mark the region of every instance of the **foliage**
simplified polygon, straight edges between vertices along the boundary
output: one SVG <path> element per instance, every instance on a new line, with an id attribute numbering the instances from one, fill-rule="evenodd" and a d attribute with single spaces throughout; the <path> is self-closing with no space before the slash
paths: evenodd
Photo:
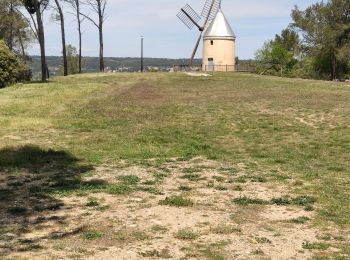
<path id="1" fill-rule="evenodd" d="M 79 57 L 77 51 L 77 50 L 74 46 L 70 45 L 67 45 L 66 48 L 67 57 L 68 67 L 68 74 L 78 74 L 79 72 Z"/>
<path id="2" fill-rule="evenodd" d="M 264 67 L 264 69 L 276 72 L 279 72 L 282 77 L 284 71 L 288 68 L 292 67 L 295 63 L 293 52 L 285 48 L 281 42 L 275 41 L 266 42 L 262 48 L 256 52 L 256 58 L 259 63 Z"/>
<path id="3" fill-rule="evenodd" d="M 347 0 L 329 0 L 331 1 L 313 4 L 304 11 L 300 10 L 296 7 L 292 12 L 292 17 L 294 21 L 293 26 L 301 31 L 303 38 L 303 47 L 306 55 L 314 58 L 314 68 L 322 77 L 326 77 L 333 80 L 337 78 L 343 78 L 349 69 L 350 51 L 350 2 Z"/>
<path id="4" fill-rule="evenodd" d="M 255 54 L 258 61 L 258 72 L 274 75 L 280 74 L 282 76 L 321 79 L 331 79 L 331 80 L 348 78 L 350 73 L 350 2 L 346 0 L 329 0 L 329 1 L 314 4 L 302 11 L 296 7 L 292 12 L 293 23 L 288 28 L 283 30 L 280 35 L 276 35 L 274 40 L 268 42 Z M 282 72 L 283 68 L 285 71 L 284 75 Z"/>
<path id="5" fill-rule="evenodd" d="M 19 10 L 22 6 L 22 2 L 18 0 L 3 0 L 0 6 L 0 39 L 3 39 L 5 43 L 11 51 L 14 51 L 17 55 L 21 55 L 23 59 L 26 59 L 26 55 L 25 50 L 27 46 L 32 40 L 33 36 L 27 19 L 23 17 Z"/>
<path id="6" fill-rule="evenodd" d="M 11 52 L 8 48 L 3 41 L 0 41 L 0 88 L 2 88 L 13 83 L 20 81 L 26 80 L 30 77 L 30 73 L 26 67 L 21 62 L 14 53 Z"/>
<path id="7" fill-rule="evenodd" d="M 300 39 L 298 33 L 290 28 L 283 29 L 280 35 L 276 34 L 274 42 L 275 42 L 281 45 L 288 51 L 292 52 L 296 54 L 299 50 L 300 46 Z"/>

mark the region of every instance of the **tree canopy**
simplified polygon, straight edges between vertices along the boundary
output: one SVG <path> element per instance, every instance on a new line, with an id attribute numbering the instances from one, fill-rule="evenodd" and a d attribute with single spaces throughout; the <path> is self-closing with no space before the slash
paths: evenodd
<path id="1" fill-rule="evenodd" d="M 305 10 L 301 10 L 297 7 L 292 11 L 293 25 L 302 35 L 303 39 L 302 44 L 306 55 L 314 58 L 315 69 L 324 74 L 329 75 L 330 79 L 335 79 L 343 76 L 349 70 L 350 48 L 350 0 L 329 0 L 331 1 L 317 3 L 312 5 Z"/>

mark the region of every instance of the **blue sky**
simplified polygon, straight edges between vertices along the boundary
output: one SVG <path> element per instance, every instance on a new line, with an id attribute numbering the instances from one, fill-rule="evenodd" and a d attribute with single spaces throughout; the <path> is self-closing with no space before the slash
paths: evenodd
<path id="1" fill-rule="evenodd" d="M 181 7 L 188 3 L 199 13 L 205 0 L 109 0 L 107 11 L 108 17 L 105 23 L 104 35 L 105 47 L 105 56 L 116 57 L 139 57 L 140 34 L 145 36 L 145 56 L 150 57 L 183 58 L 189 56 L 199 32 L 194 29 L 190 31 L 177 19 L 176 14 Z M 297 5 L 302 9 L 318 1 L 312 0 L 222 0 L 222 8 L 237 36 L 237 54 L 241 59 L 252 58 L 256 50 L 267 40 L 272 38 L 291 22 L 290 13 L 292 8 Z M 58 22 L 53 22 L 50 16 L 51 11 L 47 11 L 45 18 L 45 24 L 47 55 L 60 55 L 61 50 L 60 37 L 60 28 Z M 83 25 L 83 56 L 98 56 L 98 38 L 97 29 L 86 20 Z M 75 18 L 68 14 L 69 8 L 65 6 L 66 18 L 67 42 L 77 47 L 78 43 Z M 36 44 L 32 44 L 30 54 L 38 54 L 39 50 Z M 201 57 L 201 48 L 196 55 Z"/>

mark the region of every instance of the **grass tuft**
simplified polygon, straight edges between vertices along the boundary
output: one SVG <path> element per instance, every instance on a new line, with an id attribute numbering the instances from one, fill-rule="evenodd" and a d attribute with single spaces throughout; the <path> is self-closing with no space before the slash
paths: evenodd
<path id="1" fill-rule="evenodd" d="M 233 201 L 235 204 L 243 206 L 252 205 L 265 205 L 269 203 L 270 202 L 261 199 L 257 199 L 251 198 L 245 196 L 243 197 L 235 198 Z"/>
<path id="2" fill-rule="evenodd" d="M 99 232 L 95 231 L 87 231 L 81 234 L 81 238 L 88 240 L 97 240 L 102 238 L 103 236 L 103 234 Z"/>
<path id="3" fill-rule="evenodd" d="M 175 233 L 175 238 L 183 240 L 193 240 L 197 238 L 198 236 L 198 234 L 197 234 L 192 230 L 188 228 L 186 228 L 178 230 L 176 234 Z"/>
<path id="4" fill-rule="evenodd" d="M 164 205 L 180 207 L 188 207 L 193 205 L 193 202 L 189 199 L 185 198 L 181 196 L 169 196 L 171 197 L 167 197 L 163 200 L 159 201 L 160 206 L 161 205 Z"/>

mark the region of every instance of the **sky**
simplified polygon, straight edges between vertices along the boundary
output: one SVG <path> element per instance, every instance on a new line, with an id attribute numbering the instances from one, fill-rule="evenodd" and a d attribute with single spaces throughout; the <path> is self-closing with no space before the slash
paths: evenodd
<path id="1" fill-rule="evenodd" d="M 107 18 L 104 29 L 105 57 L 138 57 L 140 53 L 140 35 L 145 36 L 145 56 L 157 58 L 184 58 L 189 57 L 199 34 L 198 30 L 189 30 L 176 16 L 179 10 L 188 3 L 200 14 L 205 0 L 108 0 L 107 11 Z M 314 0 L 222 0 L 222 9 L 237 37 L 236 55 L 241 59 L 253 58 L 256 51 L 266 41 L 271 39 L 291 22 L 290 13 L 296 4 L 301 10 L 318 1 Z M 52 10 L 47 10 L 45 17 L 45 26 L 47 55 L 61 55 L 60 25 L 51 18 Z M 97 28 L 86 20 L 83 24 L 83 56 L 98 56 L 99 45 Z M 73 16 L 69 14 L 70 10 L 68 6 L 64 6 L 66 29 L 67 44 L 78 46 L 77 26 Z M 29 51 L 32 55 L 39 54 L 38 44 L 32 44 Z M 85 10 L 90 17 L 95 18 L 93 12 Z M 197 53 L 197 57 L 201 57 L 201 47 Z"/>

